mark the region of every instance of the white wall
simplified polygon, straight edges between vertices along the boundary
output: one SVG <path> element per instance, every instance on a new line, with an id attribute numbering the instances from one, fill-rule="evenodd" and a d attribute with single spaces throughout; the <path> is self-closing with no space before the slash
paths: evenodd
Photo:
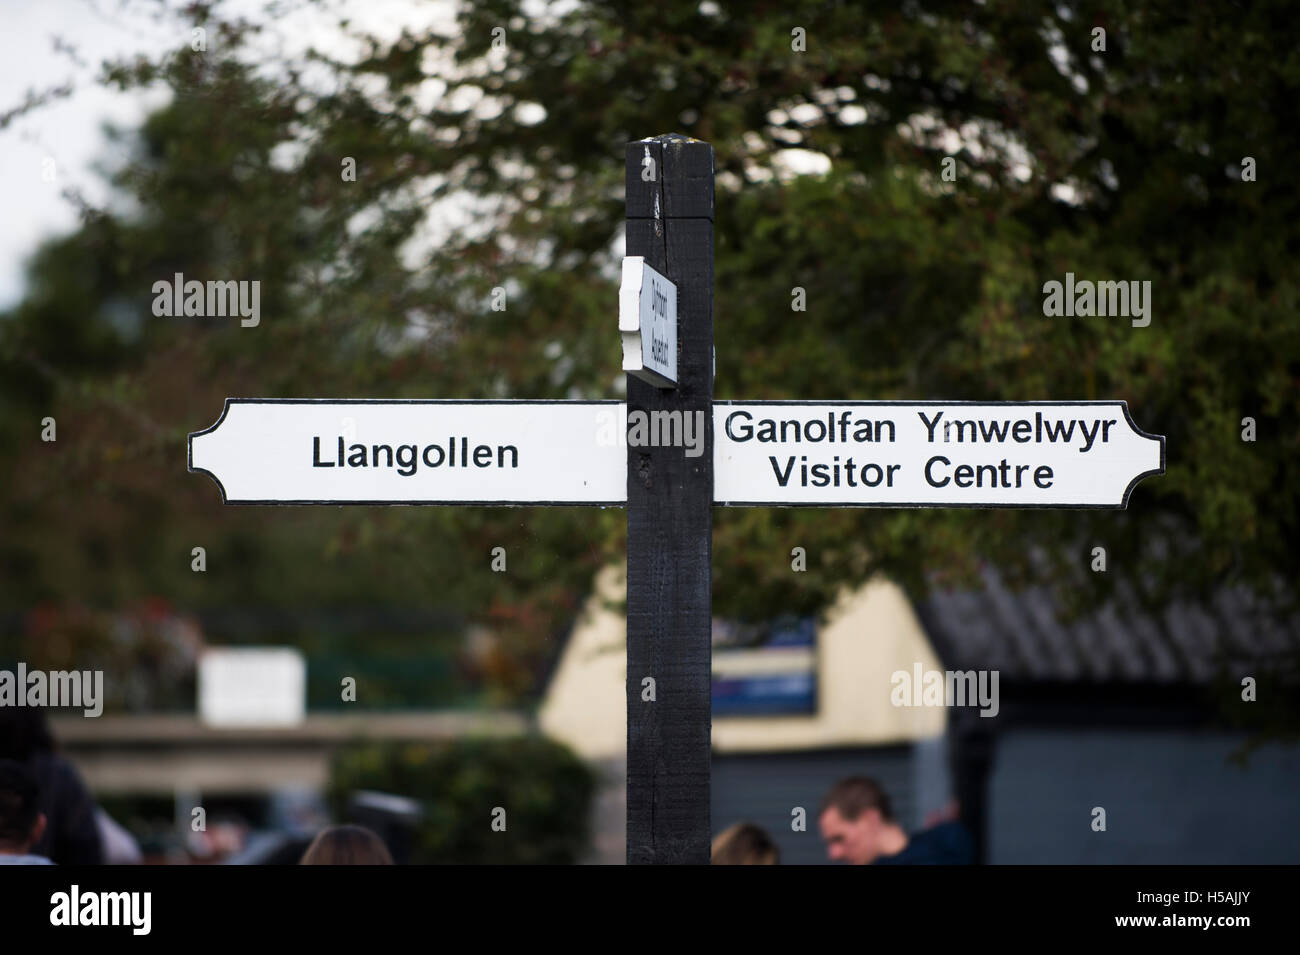
<path id="1" fill-rule="evenodd" d="M 819 632 L 816 657 L 818 712 L 809 716 L 720 717 L 713 720 L 712 737 L 715 750 L 721 753 L 780 751 L 907 742 L 936 736 L 944 732 L 947 711 L 940 707 L 897 708 L 890 703 L 891 673 L 921 664 L 924 670 L 941 668 L 904 593 L 893 583 L 878 579 L 840 600 Z M 620 566 L 603 569 L 544 696 L 538 719 L 542 729 L 588 759 L 622 757 L 626 743 L 626 633 L 624 617 L 605 606 L 603 601 L 623 599 L 625 570 Z"/>

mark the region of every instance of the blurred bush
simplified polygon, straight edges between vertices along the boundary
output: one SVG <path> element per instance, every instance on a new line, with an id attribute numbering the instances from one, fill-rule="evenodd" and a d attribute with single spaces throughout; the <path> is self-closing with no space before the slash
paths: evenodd
<path id="1" fill-rule="evenodd" d="M 206 645 L 202 629 L 194 616 L 176 611 L 167 600 L 153 596 L 120 610 L 92 609 L 82 604 L 60 605 L 44 601 L 24 613 L 0 614 L 0 669 L 14 670 L 21 660 L 31 670 L 75 670 L 104 672 L 102 705 L 106 714 L 178 711 L 194 711 L 196 695 L 196 662 Z"/>
<path id="2" fill-rule="evenodd" d="M 596 781 L 594 773 L 567 747 L 539 736 L 507 739 L 476 739 L 411 743 L 354 743 L 335 753 L 326 795 L 335 818 L 345 818 L 351 794 L 359 790 L 377 791 L 416 799 L 422 808 L 409 860 L 413 864 L 573 864 L 587 848 L 590 812 Z M 505 831 L 493 831 L 494 808 L 505 808 Z"/>

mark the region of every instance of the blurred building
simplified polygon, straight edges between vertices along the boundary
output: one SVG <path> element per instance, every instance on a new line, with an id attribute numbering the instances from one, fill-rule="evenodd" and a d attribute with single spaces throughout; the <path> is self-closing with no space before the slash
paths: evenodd
<path id="1" fill-rule="evenodd" d="M 916 605 L 892 582 L 875 580 L 842 599 L 819 629 L 809 621 L 780 621 L 748 630 L 720 620 L 714 626 L 712 825 L 715 833 L 741 819 L 769 830 L 790 864 L 826 861 L 815 820 L 822 796 L 835 780 L 855 773 L 876 777 L 892 795 L 901 825 L 912 830 L 932 824 L 955 800 L 989 863 L 1275 863 L 1300 861 L 1300 820 L 1294 816 L 1290 784 L 1300 777 L 1300 751 L 1274 743 L 1255 748 L 1244 768 L 1229 758 L 1247 744 L 1248 733 L 1223 728 L 1223 708 L 1241 704 L 1240 678 L 1300 650 L 1300 624 L 1272 619 L 1242 594 L 1221 594 L 1212 613 L 1179 604 L 1154 617 L 1123 598 L 1071 622 L 1043 588 L 1013 591 L 988 569 L 974 591 L 936 590 Z M 625 622 L 608 604 L 623 597 L 621 570 L 609 569 L 598 577 L 597 592 L 578 621 L 555 669 L 538 716 L 541 727 L 599 767 L 606 782 L 597 811 L 595 861 L 621 862 L 625 854 Z M 981 716 L 979 707 L 897 706 L 891 701 L 893 673 L 998 670 L 996 715 Z M 1093 831 L 1094 808 L 1106 809 L 1106 831 Z M 806 809 L 807 830 L 792 830 L 793 811 Z"/>
<path id="2" fill-rule="evenodd" d="M 748 633 L 727 621 L 715 621 L 712 813 L 714 832 L 741 818 L 765 826 L 779 844 L 784 861 L 812 863 L 825 860 L 815 818 L 823 793 L 840 776 L 862 773 L 875 776 L 888 786 L 905 823 L 910 826 L 945 806 L 951 790 L 941 748 L 947 715 L 942 708 L 903 708 L 890 705 L 890 676 L 895 670 L 940 666 L 912 607 L 900 589 L 884 581 L 870 584 L 842 600 L 819 631 L 808 621 L 781 621 Z M 596 861 L 621 862 L 625 857 L 625 619 L 607 605 L 622 598 L 621 567 L 600 574 L 595 594 L 575 626 L 548 688 L 539 713 L 540 727 L 600 767 L 607 782 L 598 816 Z M 791 831 L 792 809 L 805 808 L 807 831 Z"/>
<path id="3" fill-rule="evenodd" d="M 179 833 L 189 857 L 215 857 L 244 848 L 245 839 L 260 829 L 295 834 L 313 830 L 326 822 L 321 798 L 329 782 L 332 756 L 340 749 L 359 740 L 424 742 L 472 737 L 511 737 L 529 732 L 529 721 L 517 712 L 484 710 L 480 711 L 436 711 L 313 713 L 293 726 L 209 726 L 192 714 L 122 715 L 90 719 L 66 715 L 51 720 L 55 736 L 101 803 L 112 808 L 145 844 L 147 857 L 152 843 L 158 847 L 149 861 L 184 861 L 176 840 Z M 198 807 L 205 808 L 207 835 L 192 832 L 192 813 Z M 157 818 L 175 821 L 157 827 Z M 304 846 L 297 845 L 294 861 Z"/>
<path id="4" fill-rule="evenodd" d="M 916 608 L 932 646 L 950 669 L 989 668 L 1000 670 L 1001 711 L 996 719 L 982 719 L 970 710 L 953 710 L 948 733 L 954 755 L 956 792 L 991 863 L 1293 864 L 1300 861 L 1300 823 L 1292 790 L 1300 775 L 1300 748 L 1275 742 L 1252 747 L 1252 734 L 1228 726 L 1257 721 L 1255 706 L 1277 713 L 1277 701 L 1266 698 L 1286 683 L 1265 676 L 1293 669 L 1300 656 L 1300 619 L 1279 616 L 1245 591 L 1223 587 L 1203 606 L 1173 600 L 1157 611 L 1144 609 L 1127 581 L 1118 581 L 1113 600 L 1071 617 L 1045 587 L 1010 590 L 994 569 L 985 567 L 977 590 L 937 590 Z M 1242 680 L 1254 677 L 1265 697 L 1244 702 Z M 1106 832 L 1092 831 L 1095 808 L 1106 810 Z"/>
<path id="5" fill-rule="evenodd" d="M 1154 613 L 1121 584 L 1108 604 L 1071 617 L 1046 588 L 1012 589 L 989 567 L 973 590 L 936 589 L 916 604 L 891 582 L 877 579 L 844 596 L 820 624 L 798 617 L 745 626 L 719 618 L 713 628 L 712 821 L 714 833 L 742 819 L 769 830 L 788 863 L 825 862 L 816 819 L 822 796 L 835 780 L 856 773 L 875 777 L 889 790 L 904 828 L 923 829 L 956 803 L 990 863 L 1294 863 L 1300 860 L 1300 827 L 1291 790 L 1300 773 L 1300 750 L 1277 743 L 1258 745 L 1239 761 L 1252 738 L 1231 716 L 1278 711 L 1277 684 L 1264 678 L 1300 659 L 1300 620 L 1278 617 L 1245 593 L 1224 589 L 1204 608 L 1175 602 Z M 211 806 L 212 832 L 223 833 L 221 817 L 276 825 L 265 808 L 323 791 L 332 753 L 353 739 L 420 740 L 527 734 L 536 728 L 567 744 L 597 770 L 602 783 L 596 804 L 590 861 L 621 863 L 625 858 L 626 663 L 622 568 L 606 568 L 555 660 L 535 721 L 523 713 L 449 708 L 432 711 L 317 711 L 291 726 L 206 726 L 192 712 L 54 719 L 56 736 L 100 799 L 119 806 L 155 799 L 170 832 L 186 831 L 193 806 Z M 996 715 L 981 716 L 979 706 L 896 706 L 895 674 L 946 671 L 997 671 Z M 337 686 L 338 667 L 311 653 L 313 679 Z M 1259 703 L 1243 702 L 1241 680 L 1259 678 Z M 440 673 L 409 666 L 404 674 L 426 686 Z M 1106 810 L 1106 830 L 1093 830 L 1096 809 Z M 791 827 L 801 808 L 807 828 Z"/>

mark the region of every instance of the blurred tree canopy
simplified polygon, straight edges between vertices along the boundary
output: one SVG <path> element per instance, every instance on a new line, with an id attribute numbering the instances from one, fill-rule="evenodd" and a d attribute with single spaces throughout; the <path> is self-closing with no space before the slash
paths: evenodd
<path id="1" fill-rule="evenodd" d="M 523 2 L 465 3 L 454 26 L 377 40 L 345 22 L 331 25 L 361 51 L 267 55 L 264 28 L 204 1 L 185 8 L 208 42 L 195 52 L 187 24 L 170 55 L 105 64 L 102 81 L 121 90 L 165 88 L 171 100 L 128 137 L 132 157 L 112 172 L 121 207 L 84 209 L 81 229 L 39 250 L 25 301 L 0 319 L 3 606 L 80 602 L 107 608 L 161 595 L 178 606 L 412 603 L 454 609 L 491 627 L 507 649 L 488 682 L 508 699 L 527 696 L 600 566 L 623 555 L 623 512 L 577 508 L 225 508 L 209 480 L 185 472 L 185 436 L 214 422 L 226 397 L 620 397 L 622 377 L 614 315 L 623 213 L 624 142 L 674 130 L 711 142 L 716 151 L 716 396 L 721 399 L 1124 399 L 1142 430 L 1167 436 L 1168 474 L 1139 484 L 1126 511 L 718 509 L 714 517 L 715 613 L 746 619 L 824 609 L 840 590 L 882 570 L 916 591 L 931 577 L 960 583 L 988 560 L 1014 581 L 1039 573 L 1029 553 L 1045 549 L 1061 570 L 1086 566 L 1092 546 L 1106 546 L 1110 572 L 1068 587 L 1075 606 L 1091 605 L 1122 575 L 1153 602 L 1235 581 L 1266 591 L 1298 580 L 1300 212 L 1291 164 L 1300 147 L 1293 106 L 1300 94 L 1294 8 L 1280 0 L 1236 8 L 1159 0 L 1088 3 L 573 3 L 564 14 L 525 17 Z M 189 279 L 260 279 L 262 322 L 153 316 L 151 285 L 180 271 Z M 1043 317 L 1042 284 L 1070 271 L 1080 278 L 1152 281 L 1152 320 Z M 450 210 L 464 222 L 431 232 L 431 213 Z M 509 573 L 489 572 L 493 546 L 507 547 Z M 790 572 L 791 547 L 807 549 L 808 573 Z M 208 572 L 190 572 L 194 545 L 207 547 Z M 39 440 L 44 416 L 57 419 L 58 442 Z M 492 288 L 507 288 L 507 310 L 491 310 Z M 1255 418 L 1258 440 L 1242 441 L 1242 418 Z M 807 311 L 791 311 L 793 288 L 806 289 Z M 801 150 L 822 170 L 795 174 Z"/>

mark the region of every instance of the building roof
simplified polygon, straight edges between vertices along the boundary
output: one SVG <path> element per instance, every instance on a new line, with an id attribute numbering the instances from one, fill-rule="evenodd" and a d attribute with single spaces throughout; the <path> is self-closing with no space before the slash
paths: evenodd
<path id="1" fill-rule="evenodd" d="M 1157 613 L 1141 609 L 1131 586 L 1118 581 L 1114 597 L 1091 613 L 1070 619 L 1049 588 L 1041 585 L 1014 591 L 994 568 L 986 565 L 980 573 L 981 585 L 978 589 L 935 589 L 916 604 L 917 614 L 945 666 L 951 669 L 997 669 L 1002 681 L 1016 683 L 1088 683 L 1202 685 L 1210 683 L 1222 668 L 1234 674 L 1300 655 L 1300 614 L 1280 615 L 1245 587 L 1222 587 L 1203 605 L 1185 600 L 1173 600 Z"/>

